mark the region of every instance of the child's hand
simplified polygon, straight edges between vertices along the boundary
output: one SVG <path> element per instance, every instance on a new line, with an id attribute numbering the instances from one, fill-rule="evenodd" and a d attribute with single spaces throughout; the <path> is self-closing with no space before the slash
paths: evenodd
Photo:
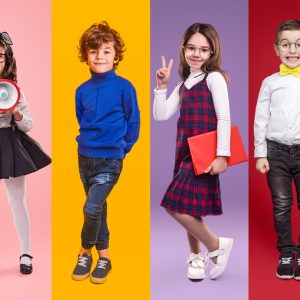
<path id="1" fill-rule="evenodd" d="M 263 174 L 267 173 L 269 170 L 270 169 L 268 160 L 266 159 L 268 158 L 258 158 L 256 162 L 256 170 L 262 173 Z"/>
<path id="2" fill-rule="evenodd" d="M 227 168 L 227 157 L 222 156 L 218 156 L 212 163 L 205 171 L 205 173 L 210 173 L 210 175 L 215 175 L 224 172 Z"/>
<path id="3" fill-rule="evenodd" d="M 17 121 L 18 121 L 22 120 L 23 116 L 22 112 L 17 108 L 17 107 L 16 105 L 12 111 L 11 109 L 11 113 L 14 115 L 14 119 Z"/>
<path id="4" fill-rule="evenodd" d="M 161 68 L 156 71 L 157 83 L 157 89 L 163 89 L 167 88 L 167 85 L 170 78 L 170 74 L 173 63 L 173 59 L 170 59 L 170 60 L 167 67 L 166 65 L 166 61 L 164 55 L 161 56 L 162 64 L 162 68 Z"/>

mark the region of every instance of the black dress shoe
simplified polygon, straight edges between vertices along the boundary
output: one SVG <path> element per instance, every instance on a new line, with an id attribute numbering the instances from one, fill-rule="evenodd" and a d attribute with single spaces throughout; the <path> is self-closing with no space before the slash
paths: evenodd
<path id="1" fill-rule="evenodd" d="M 23 274 L 31 274 L 32 272 L 32 264 L 28 265 L 26 264 L 21 264 L 20 262 L 20 272 Z M 20 260 L 21 262 L 21 258 L 23 257 L 27 257 L 31 259 L 33 258 L 33 257 L 27 254 L 24 254 L 20 256 Z"/>

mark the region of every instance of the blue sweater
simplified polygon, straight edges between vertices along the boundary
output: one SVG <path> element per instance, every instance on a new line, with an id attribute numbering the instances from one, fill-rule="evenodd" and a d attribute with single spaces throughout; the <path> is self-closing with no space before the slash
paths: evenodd
<path id="1" fill-rule="evenodd" d="M 117 75 L 113 69 L 103 74 L 97 74 L 91 71 L 91 78 L 78 87 L 76 91 L 76 112 L 77 118 L 80 128 L 80 133 L 76 139 L 78 143 L 78 153 L 84 156 L 94 158 L 123 158 L 131 149 L 138 138 L 140 124 L 140 120 L 135 88 L 129 81 Z"/>

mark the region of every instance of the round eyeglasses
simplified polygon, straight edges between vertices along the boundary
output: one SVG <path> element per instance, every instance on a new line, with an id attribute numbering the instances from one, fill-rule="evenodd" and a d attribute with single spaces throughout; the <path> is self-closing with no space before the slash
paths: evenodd
<path id="1" fill-rule="evenodd" d="M 192 55 L 196 54 L 197 50 L 199 52 L 201 56 L 208 56 L 214 52 L 209 48 L 207 47 L 202 47 L 198 48 L 192 45 L 186 45 L 184 46 L 183 47 L 184 51 L 186 54 L 187 55 Z"/>
<path id="2" fill-rule="evenodd" d="M 4 62 L 6 58 L 6 54 L 4 53 L 0 53 L 0 63 Z"/>
<path id="3" fill-rule="evenodd" d="M 276 44 L 278 49 L 283 52 L 285 52 L 291 49 L 291 45 L 294 45 L 296 51 L 300 51 L 300 39 L 299 39 L 297 40 L 295 41 L 297 42 L 292 43 L 286 40 L 284 40 L 280 41 Z"/>

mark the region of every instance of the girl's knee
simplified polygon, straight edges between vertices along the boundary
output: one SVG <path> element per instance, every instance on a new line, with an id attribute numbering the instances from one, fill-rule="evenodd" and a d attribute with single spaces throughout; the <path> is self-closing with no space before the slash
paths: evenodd
<path id="1" fill-rule="evenodd" d="M 167 208 L 165 208 L 165 211 L 171 216 L 175 219 L 179 220 L 180 219 L 183 217 L 183 214 L 179 213 L 175 211 L 173 211 Z"/>
<path id="2" fill-rule="evenodd" d="M 166 212 L 172 216 L 173 216 L 177 213 L 167 208 L 164 208 Z"/>
<path id="3" fill-rule="evenodd" d="M 13 199 L 15 200 L 10 199 L 8 202 L 10 207 L 12 211 L 21 214 L 19 213 L 26 212 L 27 210 L 26 205 L 24 201 L 22 200 L 24 199 L 17 199 L 19 200 Z"/>

